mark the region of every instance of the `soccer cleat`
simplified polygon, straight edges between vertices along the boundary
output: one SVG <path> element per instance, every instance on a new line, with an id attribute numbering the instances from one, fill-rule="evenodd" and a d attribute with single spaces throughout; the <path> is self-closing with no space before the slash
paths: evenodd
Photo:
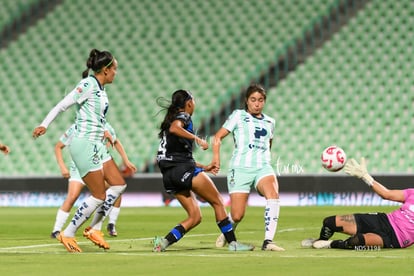
<path id="1" fill-rule="evenodd" d="M 50 238 L 57 238 L 57 237 L 60 233 L 60 231 L 55 231 L 50 234 Z"/>
<path id="2" fill-rule="evenodd" d="M 313 238 L 307 238 L 309 239 L 305 239 L 301 241 L 301 246 L 305 248 L 311 248 L 313 243 L 318 240 Z"/>
<path id="3" fill-rule="evenodd" d="M 117 237 L 117 232 L 115 226 L 115 224 L 111 223 L 110 222 L 107 226 L 108 235 L 113 237 Z"/>
<path id="4" fill-rule="evenodd" d="M 77 242 L 75 238 L 73 237 L 66 237 L 62 234 L 64 233 L 59 233 L 56 238 L 62 243 L 67 250 L 69 252 L 73 253 L 82 252 L 81 248 L 77 245 Z"/>
<path id="5" fill-rule="evenodd" d="M 273 241 L 269 240 L 265 240 L 263 243 L 262 248 L 263 251 L 285 251 L 285 249 L 276 245 Z"/>
<path id="6" fill-rule="evenodd" d="M 224 234 L 221 234 L 217 237 L 216 242 L 216 247 L 224 247 L 227 243 L 226 239 L 225 238 Z"/>
<path id="7" fill-rule="evenodd" d="M 109 249 L 110 248 L 109 244 L 105 241 L 103 237 L 104 235 L 101 230 L 94 229 L 89 226 L 84 230 L 83 235 L 85 237 L 101 248 L 105 249 Z"/>
<path id="8" fill-rule="evenodd" d="M 153 241 L 153 252 L 165 252 L 166 249 L 169 244 L 168 240 L 164 238 L 156 236 Z"/>
<path id="9" fill-rule="evenodd" d="M 240 243 L 236 241 L 234 241 L 229 244 L 228 249 L 230 251 L 253 251 L 255 247 L 254 246 L 254 245 Z"/>
<path id="10" fill-rule="evenodd" d="M 330 246 L 332 242 L 332 240 L 319 240 L 315 241 L 312 245 L 312 247 L 316 249 L 320 249 L 331 248 L 331 246 Z"/>

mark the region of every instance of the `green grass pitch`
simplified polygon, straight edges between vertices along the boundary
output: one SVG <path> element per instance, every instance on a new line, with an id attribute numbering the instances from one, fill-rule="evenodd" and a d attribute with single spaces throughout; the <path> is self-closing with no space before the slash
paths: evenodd
<path id="1" fill-rule="evenodd" d="M 215 239 L 219 233 L 214 221 L 213 210 L 209 207 L 202 207 L 203 217 L 202 223 L 190 232 L 179 242 L 162 253 L 152 253 L 151 239 L 156 235 L 165 235 L 168 231 L 185 217 L 184 209 L 175 207 L 139 208 L 122 208 L 117 227 L 119 235 L 115 238 L 106 237 L 112 249 L 105 251 L 95 246 L 83 237 L 80 230 L 77 234 L 77 239 L 84 252 L 79 254 L 68 253 L 61 244 L 49 237 L 54 220 L 57 208 L 0 208 L 0 275 L 7 275 L 198 275 L 383 275 L 414 275 L 414 248 L 402 249 L 384 249 L 377 251 L 349 251 L 329 249 L 318 250 L 301 248 L 300 241 L 305 238 L 318 236 L 322 219 L 329 215 L 359 212 L 389 211 L 396 207 L 282 207 L 276 238 L 277 244 L 285 248 L 286 252 L 262 252 L 260 248 L 263 238 L 263 207 L 249 207 L 244 220 L 238 227 L 236 233 L 240 241 L 254 244 L 257 248 L 251 252 L 230 252 L 225 248 L 215 248 Z M 346 237 L 337 233 L 335 237 Z"/>

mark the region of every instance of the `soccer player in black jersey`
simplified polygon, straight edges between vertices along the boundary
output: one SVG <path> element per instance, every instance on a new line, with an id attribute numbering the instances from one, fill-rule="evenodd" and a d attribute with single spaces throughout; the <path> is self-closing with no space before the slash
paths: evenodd
<path id="1" fill-rule="evenodd" d="M 202 139 L 195 135 L 191 118 L 195 108 L 195 102 L 191 93 L 185 90 L 177 90 L 172 94 L 171 103 L 167 106 L 163 106 L 166 110 L 165 118 L 161 124 L 159 136 L 160 140 L 160 144 L 157 156 L 157 161 L 163 177 L 163 182 L 165 190 L 176 198 L 186 211 L 188 216 L 171 230 L 164 238 L 155 236 L 153 252 L 163 252 L 167 247 L 181 239 L 185 233 L 189 231 L 201 222 L 202 215 L 195 194 L 203 198 L 213 207 L 217 224 L 223 234 L 228 242 L 230 251 L 246 251 L 253 250 L 254 246 L 244 244 L 237 242 L 232 225 L 227 215 L 222 198 L 214 184 L 206 172 L 216 174 L 217 170 L 213 166 L 209 165 L 205 166 L 194 161 L 192 154 L 194 141 L 204 150 L 208 149 L 208 144 L 206 140 Z"/>

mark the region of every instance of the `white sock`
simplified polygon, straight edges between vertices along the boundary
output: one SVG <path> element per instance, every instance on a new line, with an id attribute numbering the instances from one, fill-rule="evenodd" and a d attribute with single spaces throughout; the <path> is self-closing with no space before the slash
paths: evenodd
<path id="1" fill-rule="evenodd" d="M 57 231 L 61 231 L 68 218 L 70 214 L 69 212 L 66 212 L 62 210 L 59 208 L 57 212 L 56 217 L 56 218 L 52 233 L 53 232 Z"/>
<path id="2" fill-rule="evenodd" d="M 109 224 L 113 223 L 112 224 L 116 225 L 117 220 L 120 212 L 120 207 L 113 207 L 109 214 L 109 218 L 108 223 Z"/>
<path id="3" fill-rule="evenodd" d="M 279 199 L 268 199 L 266 202 L 265 210 L 264 214 L 265 230 L 265 240 L 269 240 L 273 241 L 274 237 L 276 233 L 277 225 L 279 217 L 280 207 L 280 203 Z"/>
<path id="4" fill-rule="evenodd" d="M 92 228 L 97 230 L 101 230 L 102 229 L 102 225 L 105 218 L 106 217 L 102 217 L 102 219 L 97 222 L 98 223 L 93 224 Z M 94 216 L 95 218 L 96 214 L 96 212 Z"/>
<path id="5" fill-rule="evenodd" d="M 119 196 L 123 193 L 126 188 L 126 183 L 125 185 L 121 185 L 113 186 L 109 187 L 106 191 L 106 198 L 103 204 L 96 211 L 92 220 L 91 224 L 90 224 L 93 229 L 101 230 L 102 224 L 104 220 L 111 210 L 113 206 L 113 205 Z"/>
<path id="6" fill-rule="evenodd" d="M 81 225 L 85 222 L 98 207 L 103 204 L 104 201 L 96 198 L 92 196 L 90 196 L 80 205 L 71 221 L 64 231 L 64 236 L 69 237 L 74 237 L 76 232 Z"/>

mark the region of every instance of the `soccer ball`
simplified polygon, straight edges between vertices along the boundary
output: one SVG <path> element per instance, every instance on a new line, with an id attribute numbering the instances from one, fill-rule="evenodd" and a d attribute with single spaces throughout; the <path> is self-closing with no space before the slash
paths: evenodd
<path id="1" fill-rule="evenodd" d="M 321 157 L 322 166 L 327 170 L 332 172 L 336 172 L 342 169 L 344 166 L 347 160 L 345 151 L 341 148 L 337 146 L 333 145 L 332 145 L 323 150 Z"/>

